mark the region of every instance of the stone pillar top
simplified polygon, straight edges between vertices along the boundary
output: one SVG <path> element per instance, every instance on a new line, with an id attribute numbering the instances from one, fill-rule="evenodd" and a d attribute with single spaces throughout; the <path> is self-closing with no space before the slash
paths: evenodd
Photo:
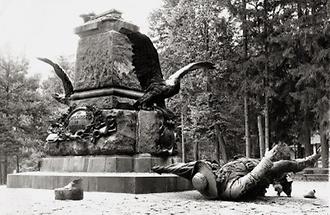
<path id="1" fill-rule="evenodd" d="M 87 36 L 92 34 L 96 34 L 112 30 L 118 31 L 123 27 L 133 31 L 139 31 L 139 27 L 135 25 L 127 22 L 122 19 L 122 13 L 116 9 L 112 9 L 97 15 L 93 13 L 79 15 L 84 20 L 84 24 L 75 28 L 74 32 L 81 37 Z"/>
<path id="2" fill-rule="evenodd" d="M 75 93 L 72 97 L 76 96 L 80 93 L 85 91 L 94 92 L 93 97 L 100 97 L 95 90 L 106 89 L 113 95 L 116 89 L 124 89 L 128 90 L 141 91 L 141 87 L 134 70 L 132 45 L 126 35 L 122 34 L 119 32 L 122 27 L 137 32 L 139 28 L 135 25 L 124 21 L 121 16 L 122 13 L 113 9 L 95 16 L 94 13 L 85 14 L 81 15 L 85 23 L 74 30 L 80 37 L 77 50 L 74 83 L 74 89 Z"/>

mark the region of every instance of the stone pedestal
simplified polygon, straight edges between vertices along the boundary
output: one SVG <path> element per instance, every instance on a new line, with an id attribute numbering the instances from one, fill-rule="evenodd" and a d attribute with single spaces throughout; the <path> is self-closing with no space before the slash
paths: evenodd
<path id="1" fill-rule="evenodd" d="M 151 172 L 151 168 L 156 165 L 168 165 L 178 161 L 175 155 L 175 146 L 174 129 L 169 127 L 161 113 L 154 111 L 138 111 L 133 109 L 133 103 L 143 95 L 140 84 L 134 71 L 133 62 L 133 48 L 127 36 L 118 32 L 123 27 L 132 31 L 138 31 L 138 27 L 122 20 L 119 11 L 112 10 L 96 16 L 89 15 L 85 16 L 85 23 L 74 30 L 80 37 L 77 53 L 74 82 L 74 92 L 68 99 L 70 109 L 48 128 L 49 134 L 46 145 L 46 152 L 50 157 L 42 159 L 40 172 L 33 172 L 13 174 L 8 175 L 8 187 L 23 187 L 49 189 L 61 187 L 76 178 L 83 178 L 83 190 L 88 191 L 117 192 L 142 193 L 177 191 L 191 189 L 190 182 L 171 174 L 159 175 Z"/>
<path id="2" fill-rule="evenodd" d="M 161 175 L 151 172 L 151 167 L 155 165 L 168 165 L 177 162 L 178 158 L 174 156 L 164 158 L 156 157 L 146 154 L 131 156 L 79 156 L 51 157 L 42 159 L 41 164 L 41 168 L 39 172 L 28 172 L 8 175 L 8 180 L 7 187 L 12 188 L 25 188 L 48 189 L 53 189 L 64 186 L 74 179 L 82 178 L 82 189 L 86 191 L 133 193 L 139 194 L 140 193 L 170 192 L 189 190 L 193 189 L 190 181 L 172 174 L 163 174 Z"/>
<path id="3" fill-rule="evenodd" d="M 53 189 L 64 186 L 78 177 L 83 180 L 82 187 L 84 191 L 97 192 L 106 192 L 129 193 L 140 194 L 147 193 L 170 192 L 189 190 L 193 189 L 191 183 L 186 179 L 170 174 L 164 174 L 160 175 L 155 173 L 100 173 L 75 172 L 25 172 L 27 173 L 9 174 L 8 177 L 7 188 L 23 188 L 46 189 Z"/>
<path id="4" fill-rule="evenodd" d="M 148 153 L 154 155 L 160 155 L 163 150 L 172 148 L 175 144 L 174 131 L 166 128 L 162 114 L 155 111 L 138 111 L 117 109 L 105 110 L 99 110 L 97 115 L 93 114 L 89 109 L 78 109 L 69 113 L 68 124 L 63 130 L 66 132 L 57 136 L 63 136 L 68 134 L 67 129 L 71 134 L 62 138 L 62 140 L 56 141 L 48 141 L 46 144 L 46 151 L 50 156 L 95 155 L 131 155 L 144 153 Z M 88 136 L 76 137 L 76 133 L 91 127 L 92 124 L 96 125 L 91 118 L 96 118 L 101 117 L 104 122 L 100 122 L 100 126 L 93 129 L 89 129 L 90 135 Z M 107 132 L 102 132 L 106 126 L 101 124 L 106 124 L 108 120 L 112 120 L 112 124 L 108 126 Z M 161 146 L 167 146 L 164 148 Z"/>
<path id="5" fill-rule="evenodd" d="M 158 157 L 152 156 L 149 154 L 139 154 L 132 156 L 123 155 L 103 156 L 60 156 L 44 158 L 41 161 L 40 172 L 87 172 L 91 173 L 96 172 L 152 172 L 151 167 L 158 165 L 166 166 L 175 163 L 180 162 L 180 159 L 176 156 Z"/>
<path id="6" fill-rule="evenodd" d="M 92 104 L 100 108 L 123 108 L 132 107 L 135 101 L 122 94 L 121 96 L 116 95 L 116 90 L 126 89 L 137 92 L 140 96 L 141 90 L 140 84 L 135 74 L 132 59 L 133 54 L 132 50 L 132 46 L 128 38 L 118 31 L 123 27 L 134 31 L 138 31 L 138 27 L 132 24 L 126 22 L 121 19 L 121 15 L 114 10 L 112 10 L 95 17 L 75 29 L 75 33 L 79 35 L 80 39 L 78 45 L 76 60 L 74 83 L 74 94 L 71 96 L 74 101 L 70 101 L 81 106 Z M 87 98 L 82 98 L 84 91 L 94 96 Z M 99 94 L 98 89 L 108 89 L 107 93 Z"/>

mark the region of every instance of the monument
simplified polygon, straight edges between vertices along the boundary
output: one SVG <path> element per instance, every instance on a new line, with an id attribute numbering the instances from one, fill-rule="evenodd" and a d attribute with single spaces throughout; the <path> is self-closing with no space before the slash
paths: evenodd
<path id="1" fill-rule="evenodd" d="M 165 174 L 159 175 L 151 172 L 151 167 L 157 165 L 169 165 L 180 161 L 176 149 L 174 127 L 169 111 L 165 107 L 164 98 L 173 95 L 173 89 L 168 87 L 172 82 L 177 84 L 177 79 L 182 77 L 186 72 L 200 68 L 213 66 L 205 62 L 192 64 L 187 66 L 168 82 L 163 81 L 160 69 L 155 72 L 154 64 L 159 67 L 159 62 L 146 60 L 137 62 L 143 55 L 139 55 L 139 44 L 134 44 L 136 36 L 151 47 L 153 56 L 155 52 L 150 40 L 138 32 L 138 27 L 121 19 L 121 13 L 115 10 L 111 10 L 99 15 L 92 14 L 82 15 L 85 23 L 74 30 L 80 36 L 76 57 L 74 80 L 71 82 L 63 70 L 56 64 L 45 58 L 39 58 L 54 67 L 56 74 L 61 78 L 65 91 L 64 96 L 54 95 L 57 100 L 68 105 L 68 112 L 51 125 L 45 146 L 47 157 L 43 158 L 38 172 L 27 172 L 8 175 L 8 187 L 22 187 L 52 189 L 64 186 L 73 179 L 83 178 L 82 190 L 89 191 L 139 193 L 178 191 L 191 189 L 191 182 L 171 174 Z M 165 97 L 154 99 L 154 89 L 163 89 Z M 139 65 L 147 65 L 147 68 L 140 69 Z M 177 92 L 179 88 L 175 85 Z"/>

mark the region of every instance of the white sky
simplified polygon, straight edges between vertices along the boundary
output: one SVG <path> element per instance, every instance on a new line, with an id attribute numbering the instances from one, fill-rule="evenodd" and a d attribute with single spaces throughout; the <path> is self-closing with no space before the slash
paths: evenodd
<path id="1" fill-rule="evenodd" d="M 91 12 L 98 14 L 106 11 L 110 9 L 116 9 L 122 12 L 123 19 L 139 26 L 142 33 L 148 33 L 149 29 L 148 17 L 151 12 L 161 6 L 162 0 L 0 0 L 0 52 L 9 52 L 13 55 L 25 56 L 30 62 L 30 67 L 29 72 L 32 74 L 40 73 L 45 78 L 50 70 L 49 66 L 37 60 L 36 57 L 46 57 L 54 60 L 61 55 L 69 56 L 67 55 L 75 56 L 78 41 L 79 37 L 73 33 L 73 29 L 84 22 L 78 15 Z"/>

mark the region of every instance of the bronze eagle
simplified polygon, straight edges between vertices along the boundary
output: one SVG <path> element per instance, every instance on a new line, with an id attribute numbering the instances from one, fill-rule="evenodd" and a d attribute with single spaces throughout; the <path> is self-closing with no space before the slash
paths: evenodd
<path id="1" fill-rule="evenodd" d="M 72 83 L 68 76 L 59 65 L 46 58 L 36 58 L 52 66 L 53 67 L 56 74 L 61 80 L 63 85 L 64 91 L 64 95 L 54 94 L 53 97 L 58 101 L 64 104 L 68 104 L 69 97 L 73 94 L 74 91 Z"/>
<path id="2" fill-rule="evenodd" d="M 149 37 L 139 32 L 135 32 L 125 28 L 121 28 L 119 32 L 126 35 L 132 44 L 133 52 L 133 63 L 135 70 L 136 75 L 140 83 L 141 87 L 144 91 L 144 95 L 138 99 L 134 106 L 140 109 L 150 109 L 155 104 L 161 108 L 165 108 L 165 99 L 173 96 L 179 92 L 180 88 L 180 81 L 184 75 L 191 71 L 202 68 L 213 69 L 215 68 L 214 64 L 206 61 L 198 62 L 191 63 L 177 71 L 173 74 L 166 80 L 164 80 L 161 70 L 158 53 L 152 42 Z"/>

